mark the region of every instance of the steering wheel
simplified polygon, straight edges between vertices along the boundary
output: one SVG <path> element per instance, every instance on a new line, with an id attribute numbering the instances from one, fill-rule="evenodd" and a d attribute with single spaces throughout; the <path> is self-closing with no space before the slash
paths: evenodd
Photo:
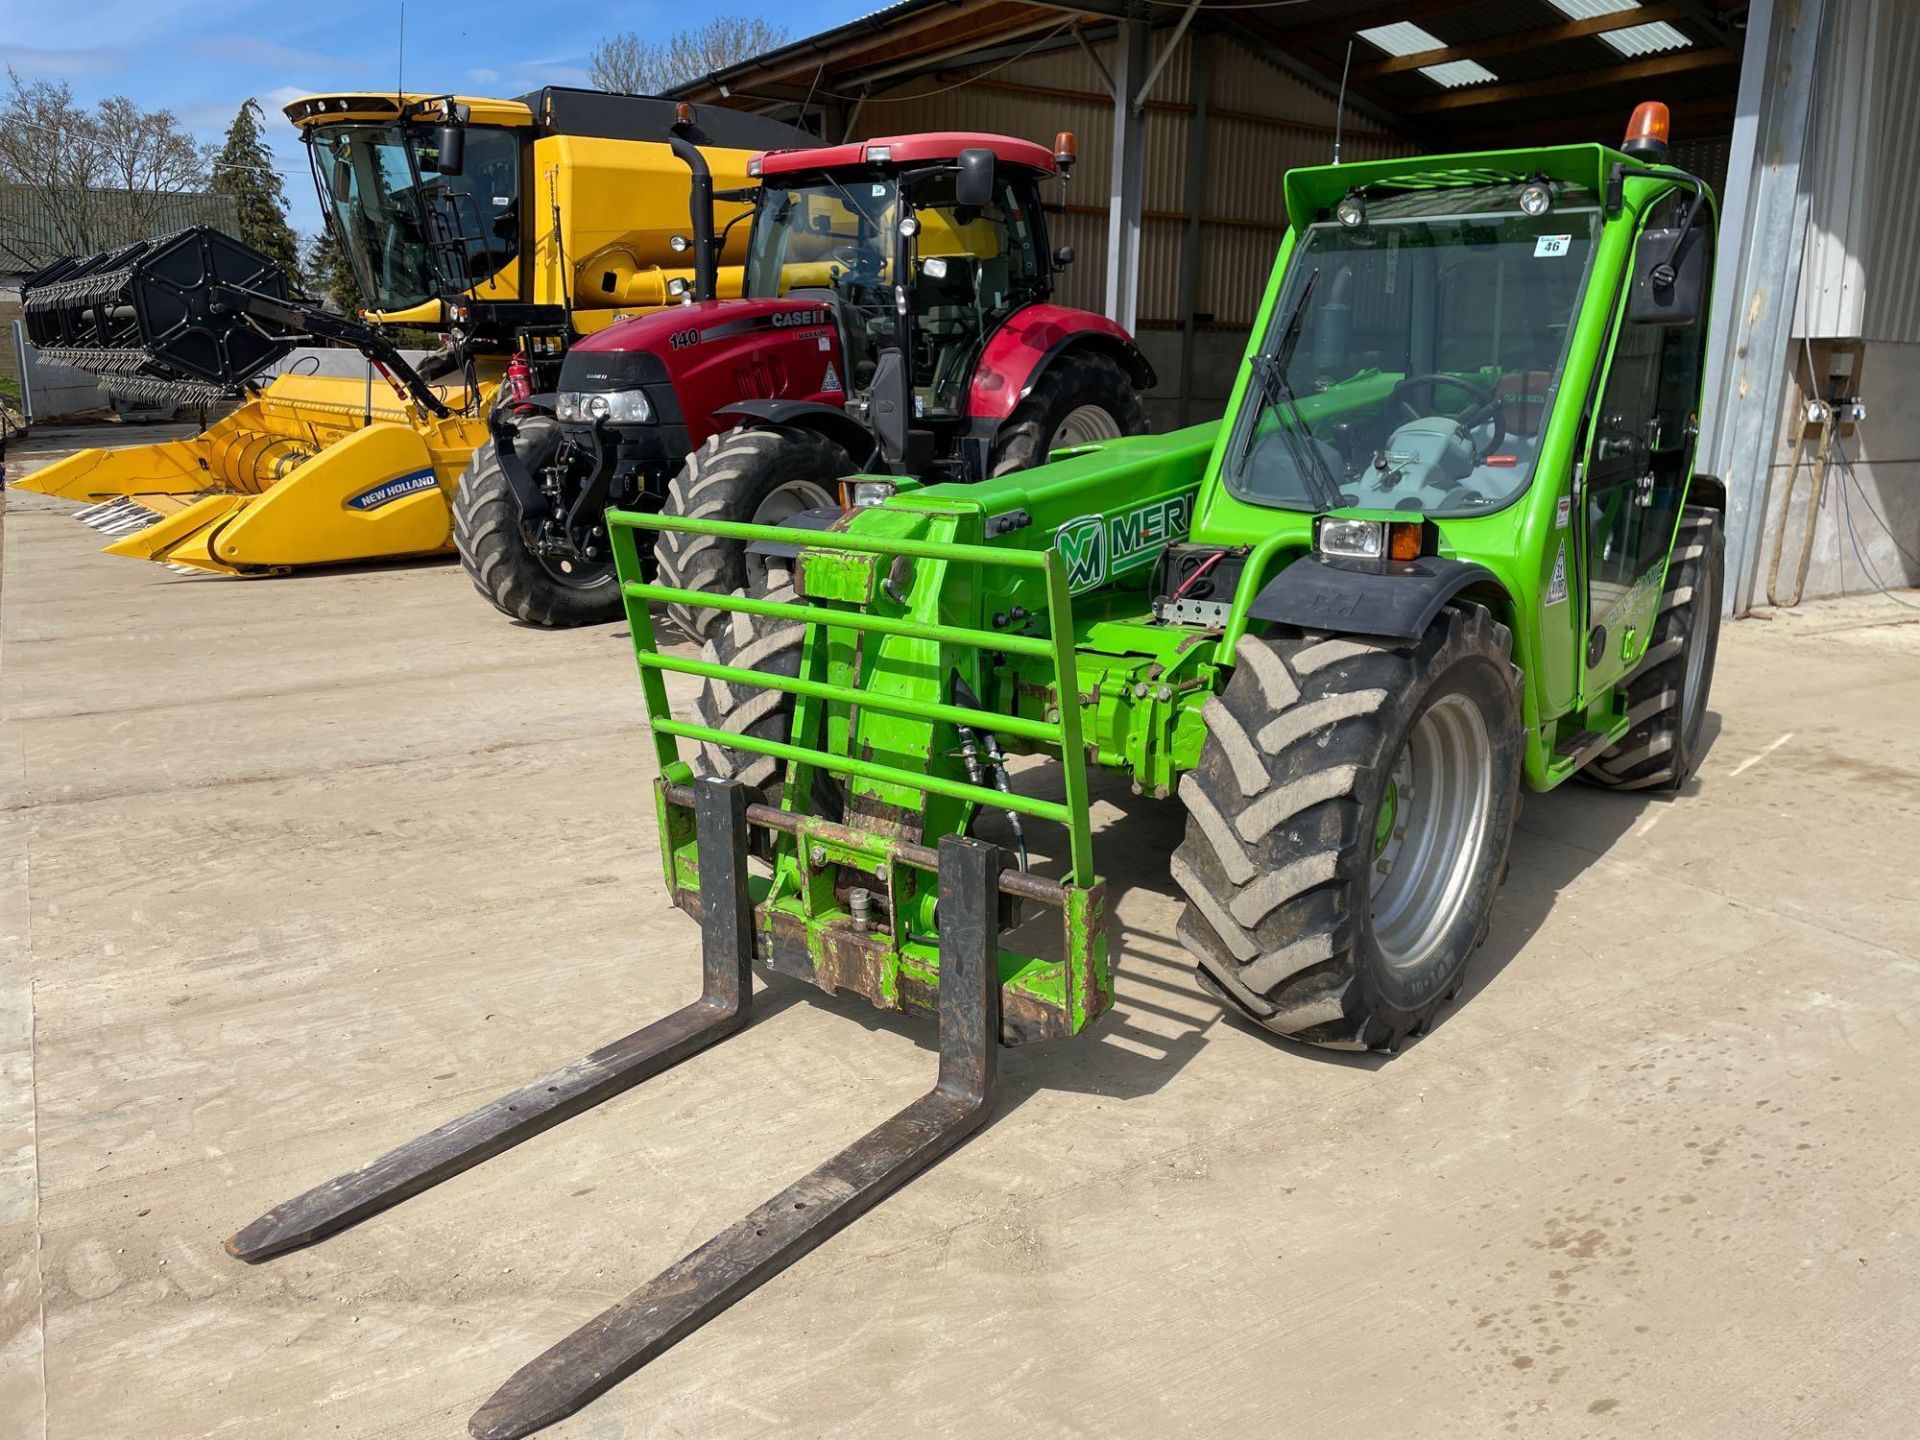
<path id="1" fill-rule="evenodd" d="M 1388 407 L 1397 405 L 1406 412 L 1410 420 L 1419 420 L 1432 413 L 1446 413 L 1417 409 L 1407 397 L 1409 393 L 1445 384 L 1465 393 L 1471 398 L 1468 406 L 1448 416 L 1469 433 L 1480 424 L 1491 422 L 1493 428 L 1491 437 L 1484 452 L 1475 452 L 1476 464 L 1482 463 L 1484 456 L 1492 454 L 1506 437 L 1503 421 L 1504 406 L 1492 387 L 1479 380 L 1444 372 L 1429 372 L 1407 376 L 1395 384 L 1387 399 Z"/>

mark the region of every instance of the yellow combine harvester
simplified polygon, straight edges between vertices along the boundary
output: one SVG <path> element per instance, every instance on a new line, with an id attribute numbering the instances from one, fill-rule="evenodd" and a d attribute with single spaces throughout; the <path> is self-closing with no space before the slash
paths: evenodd
<path id="1" fill-rule="evenodd" d="M 677 105 L 652 98 L 550 87 L 518 99 L 358 94 L 309 97 L 286 107 L 303 136 L 329 225 L 348 256 L 367 306 L 365 326 L 296 298 L 273 262 L 217 232 L 201 230 L 53 265 L 25 286 L 28 336 L 48 359 L 101 374 L 118 394 L 199 406 L 241 398 L 238 408 L 191 439 L 77 454 L 28 478 L 21 487 L 88 503 L 80 518 L 114 539 L 109 552 L 217 574 L 265 575 L 300 566 L 451 551 L 451 498 L 473 449 L 487 438 L 486 415 L 503 381 L 524 392 L 549 390 L 569 344 L 615 320 L 677 303 L 694 279 L 687 238 L 691 172 L 675 145 L 697 145 L 721 187 L 746 187 L 753 154 L 809 138 L 783 124 L 721 108 L 699 107 L 676 139 Z M 282 374 L 262 389 L 251 383 L 305 336 L 341 341 L 360 350 L 371 367 L 363 375 Z M 399 353 L 384 325 L 438 331 L 444 347 L 416 368 Z M 722 293 L 738 294 L 744 227 L 718 273 Z M 749 209 L 736 201 L 721 206 L 723 221 Z"/>

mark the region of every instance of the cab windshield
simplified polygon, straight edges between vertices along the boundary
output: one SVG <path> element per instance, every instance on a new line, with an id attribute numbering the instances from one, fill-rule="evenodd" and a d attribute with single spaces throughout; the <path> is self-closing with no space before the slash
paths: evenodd
<path id="1" fill-rule="evenodd" d="M 985 340 L 1009 313 L 1045 293 L 1044 247 L 1030 183 L 1016 174 L 1000 176 L 989 204 L 959 206 L 954 174 L 939 169 L 910 182 L 905 201 L 913 221 L 905 278 L 913 324 L 906 350 L 911 368 L 916 418 L 957 415 L 964 407 L 966 386 Z M 835 304 L 857 392 L 866 387 L 879 350 L 893 345 L 896 320 L 893 266 L 902 198 L 894 180 L 823 176 L 791 187 L 768 180 L 754 220 L 744 286 L 749 297 L 812 296 Z"/>
<path id="2" fill-rule="evenodd" d="M 462 173 L 442 176 L 431 131 L 410 131 L 397 126 L 347 125 L 326 127 L 311 134 L 311 155 L 317 187 L 372 311 L 403 311 L 448 294 L 460 294 L 496 274 L 517 256 L 519 245 L 518 140 L 510 130 L 479 127 L 468 129 Z"/>
<path id="3" fill-rule="evenodd" d="M 1233 494 L 1255 503 L 1300 510 L 1383 509 L 1450 517 L 1487 513 L 1513 502 L 1530 484 L 1601 228 L 1591 192 L 1556 185 L 1552 210 L 1533 218 L 1519 210 L 1519 185 L 1397 195 L 1372 203 L 1357 226 L 1331 220 L 1309 226 L 1296 247 L 1236 425 L 1222 476 Z"/>

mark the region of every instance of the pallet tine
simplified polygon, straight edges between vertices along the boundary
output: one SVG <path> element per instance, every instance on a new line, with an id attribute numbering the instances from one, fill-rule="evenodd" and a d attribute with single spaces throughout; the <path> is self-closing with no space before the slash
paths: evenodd
<path id="1" fill-rule="evenodd" d="M 696 786 L 696 818 L 702 862 L 703 991 L 700 1000 L 636 1032 L 403 1145 L 358 1170 L 334 1179 L 268 1211 L 225 1242 L 229 1253 L 251 1264 L 308 1245 L 442 1182 L 647 1079 L 743 1028 L 751 1016 L 752 907 L 747 888 L 746 793 L 737 781 L 707 779 Z"/>
<path id="2" fill-rule="evenodd" d="M 563 1419 L 626 1378 L 822 1243 L 951 1150 L 983 1124 L 994 1098 L 999 1038 L 998 879 L 1007 862 L 1004 852 L 978 841 L 948 834 L 940 843 L 939 1078 L 931 1091 L 518 1370 L 473 1416 L 468 1429 L 477 1440 L 516 1440 Z"/>

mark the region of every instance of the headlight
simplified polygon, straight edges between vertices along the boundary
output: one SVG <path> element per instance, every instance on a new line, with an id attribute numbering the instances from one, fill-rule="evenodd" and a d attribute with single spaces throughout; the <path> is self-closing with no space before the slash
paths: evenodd
<path id="1" fill-rule="evenodd" d="M 853 507 L 863 507 L 879 505 L 892 498 L 897 493 L 897 487 L 893 482 L 860 480 L 852 483 L 850 488 Z"/>
<path id="2" fill-rule="evenodd" d="M 1318 521 L 1316 533 L 1316 548 L 1323 554 L 1350 559 L 1380 559 L 1385 549 L 1385 526 L 1382 522 L 1326 517 Z"/>
<path id="3" fill-rule="evenodd" d="M 1527 184 L 1520 192 L 1519 203 L 1522 212 L 1529 217 L 1537 217 L 1545 215 L 1551 209 L 1552 197 L 1550 187 L 1545 181 L 1536 180 Z"/>
<path id="4" fill-rule="evenodd" d="M 607 392 L 559 392 L 556 397 L 556 416 L 561 421 L 592 423 L 603 419 L 614 424 L 645 424 L 654 421 L 654 413 L 644 390 L 633 389 Z"/>
<path id="5" fill-rule="evenodd" d="M 1366 206 L 1364 198 L 1357 189 L 1350 192 L 1339 201 L 1336 207 L 1336 214 L 1339 222 L 1350 228 L 1362 225 L 1366 218 Z"/>

